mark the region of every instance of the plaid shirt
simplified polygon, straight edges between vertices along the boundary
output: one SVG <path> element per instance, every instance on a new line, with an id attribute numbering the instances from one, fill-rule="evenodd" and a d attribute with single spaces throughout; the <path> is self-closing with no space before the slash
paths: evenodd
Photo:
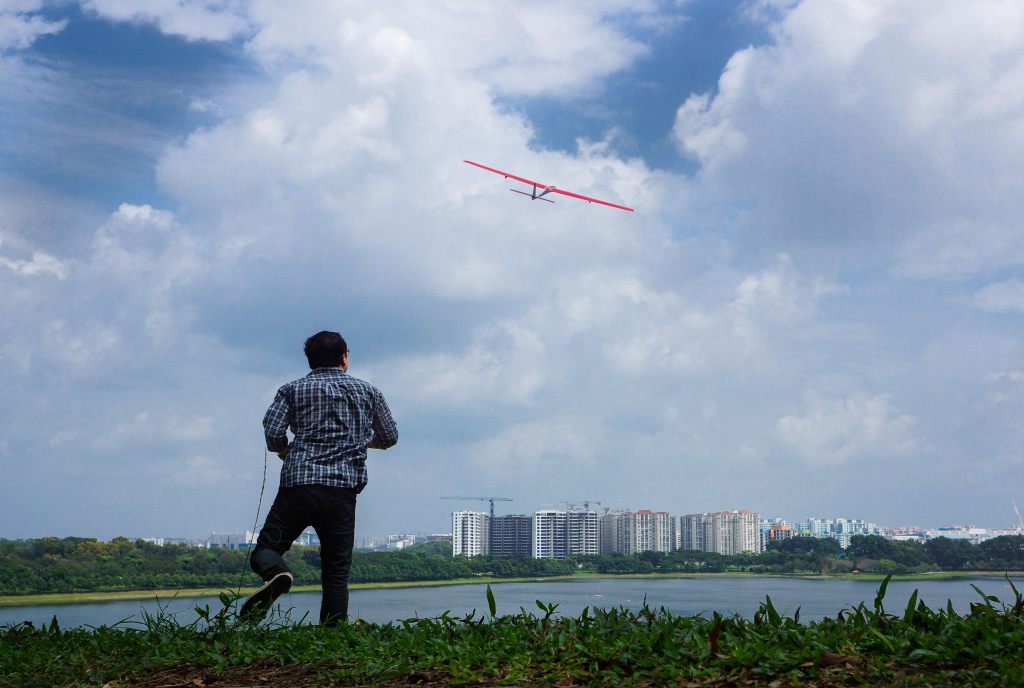
<path id="1" fill-rule="evenodd" d="M 287 451 L 281 473 L 280 485 L 284 487 L 315 484 L 361 489 L 367 482 L 366 458 L 368 444 L 384 450 L 397 442 L 398 431 L 383 395 L 372 385 L 349 375 L 340 368 L 315 368 L 306 376 L 282 386 L 266 413 L 263 422 L 268 449 L 275 452 Z M 295 436 L 289 446 L 286 432 L 289 426 Z"/>

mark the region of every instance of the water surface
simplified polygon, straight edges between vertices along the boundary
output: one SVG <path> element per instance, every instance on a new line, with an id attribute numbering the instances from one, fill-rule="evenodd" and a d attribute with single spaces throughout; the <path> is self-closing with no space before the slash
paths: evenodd
<path id="1" fill-rule="evenodd" d="M 535 601 L 558 605 L 559 614 L 577 617 L 585 607 L 625 607 L 636 611 L 644 604 L 680 615 L 710 614 L 716 610 L 725 615 L 738 614 L 750 618 L 768 595 L 781 613 L 792 615 L 799 606 L 802 621 L 817 620 L 863 602 L 871 608 L 879 585 L 878 581 L 858 580 L 779 578 L 764 576 L 739 577 L 651 578 L 623 578 L 491 584 L 499 614 L 516 613 L 522 608 L 540 614 Z M 29 621 L 37 625 L 47 623 L 55 616 L 63 628 L 120 624 L 130 627 L 141 627 L 145 615 L 172 614 L 183 624 L 196 619 L 195 606 L 221 607 L 217 596 L 205 597 L 171 597 L 158 599 L 0 608 L 0 626 Z M 415 617 L 434 617 L 447 611 L 457 616 L 488 612 L 484 583 L 406 588 L 359 589 L 351 591 L 350 617 L 384 623 Z M 958 612 L 968 612 L 970 603 L 981 601 L 971 583 L 1009 603 L 1014 597 L 1006 579 L 991 577 L 984 578 L 890 582 L 885 600 L 886 611 L 902 613 L 913 590 L 919 590 L 919 598 L 934 609 L 951 601 Z M 303 592 L 283 595 L 277 603 L 289 620 L 314 622 L 319 618 L 320 592 Z M 1024 591 L 1024 579 L 1017 578 L 1013 583 Z"/>

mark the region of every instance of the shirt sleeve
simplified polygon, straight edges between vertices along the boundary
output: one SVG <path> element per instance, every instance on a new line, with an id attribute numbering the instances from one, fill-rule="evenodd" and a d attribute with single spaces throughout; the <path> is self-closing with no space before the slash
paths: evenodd
<path id="1" fill-rule="evenodd" d="M 396 444 L 398 439 L 398 429 L 382 393 L 374 388 L 374 404 L 372 425 L 373 433 L 372 444 L 379 449 L 386 449 Z"/>
<path id="2" fill-rule="evenodd" d="M 263 421 L 267 448 L 273 452 L 280 452 L 288 448 L 287 430 L 290 413 L 290 405 L 285 387 L 281 387 L 278 391 L 272 403 L 265 414 Z"/>

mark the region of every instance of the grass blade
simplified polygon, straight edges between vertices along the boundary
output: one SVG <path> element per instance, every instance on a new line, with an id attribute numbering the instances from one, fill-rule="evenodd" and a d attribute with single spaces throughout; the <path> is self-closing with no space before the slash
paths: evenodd
<path id="1" fill-rule="evenodd" d="M 881 583 L 874 602 L 875 611 L 879 614 L 884 613 L 883 602 L 886 593 L 887 587 L 893 575 L 889 573 Z"/>
<path id="2" fill-rule="evenodd" d="M 486 596 L 489 612 L 492 619 L 496 616 L 496 602 L 490 585 L 488 584 L 486 587 Z"/>
<path id="3" fill-rule="evenodd" d="M 912 624 L 916 613 L 916 608 L 918 596 L 918 591 L 916 588 L 910 597 L 903 619 L 904 623 Z"/>

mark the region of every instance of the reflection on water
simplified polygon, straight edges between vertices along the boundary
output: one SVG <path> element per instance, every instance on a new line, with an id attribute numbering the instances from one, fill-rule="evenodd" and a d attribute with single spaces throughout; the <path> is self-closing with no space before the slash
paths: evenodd
<path id="1" fill-rule="evenodd" d="M 739 614 L 750 618 L 768 595 L 780 612 L 792 615 L 799 606 L 803 621 L 835 616 L 839 610 L 862 603 L 871 606 L 879 585 L 878 581 L 799 579 L 752 576 L 746 577 L 593 579 L 492 585 L 498 613 L 539 612 L 537 601 L 558 605 L 558 613 L 577 617 L 585 607 L 615 607 L 664 609 L 679 615 Z M 48 623 L 55 614 L 62 628 L 120 624 L 131 627 L 142 627 L 144 615 L 171 614 L 182 624 L 196 620 L 195 606 L 221 607 L 217 596 L 62 605 L 0 608 L 0 626 L 30 621 L 37 625 Z M 385 589 L 360 589 L 351 591 L 350 615 L 370 621 L 387 623 L 409 618 L 438 616 L 447 611 L 457 617 L 486 613 L 485 584 Z M 891 612 L 901 612 L 915 588 L 926 605 L 936 609 L 951 600 L 957 612 L 966 612 L 971 602 L 981 601 L 971 583 L 1009 603 L 1014 596 L 1005 579 L 989 578 L 922 581 L 894 581 L 889 584 L 884 606 Z M 278 602 L 289 621 L 309 623 L 319 618 L 320 594 L 316 592 L 286 594 Z M 1024 590 L 1024 579 L 1014 579 L 1018 589 Z"/>

